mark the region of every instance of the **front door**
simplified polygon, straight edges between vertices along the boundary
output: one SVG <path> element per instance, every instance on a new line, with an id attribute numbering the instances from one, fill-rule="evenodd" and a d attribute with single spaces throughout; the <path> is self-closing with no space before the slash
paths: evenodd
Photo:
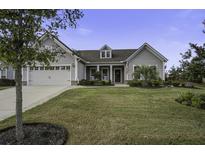
<path id="1" fill-rule="evenodd" d="M 121 82 L 121 70 L 119 69 L 115 69 L 115 81 L 116 83 Z"/>

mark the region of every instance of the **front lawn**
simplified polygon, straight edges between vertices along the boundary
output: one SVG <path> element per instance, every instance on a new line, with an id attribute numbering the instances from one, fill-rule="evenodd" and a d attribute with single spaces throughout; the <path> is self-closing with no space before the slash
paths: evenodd
<path id="1" fill-rule="evenodd" d="M 205 144 L 205 110 L 203 110 L 178 104 L 174 100 L 180 92 L 188 91 L 191 89 L 179 88 L 172 88 L 150 89 L 122 87 L 123 88 L 109 87 L 92 87 L 88 88 L 84 88 L 69 90 L 44 104 L 28 111 L 24 115 L 24 122 L 46 122 L 59 124 L 65 126 L 69 132 L 69 138 L 66 144 Z M 15 118 L 13 117 L 0 122 L 0 129 L 15 124 Z M 190 90 L 199 93 L 205 92 L 205 88 L 201 89 L 192 89 Z"/>
<path id="2" fill-rule="evenodd" d="M 0 86 L 0 90 L 3 90 L 9 88 L 11 87 L 5 86 Z"/>

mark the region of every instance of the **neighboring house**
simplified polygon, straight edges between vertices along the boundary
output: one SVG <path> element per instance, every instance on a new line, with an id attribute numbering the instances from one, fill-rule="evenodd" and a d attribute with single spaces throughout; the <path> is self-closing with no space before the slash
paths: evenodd
<path id="1" fill-rule="evenodd" d="M 56 57 L 57 62 L 52 63 L 49 67 L 38 64 L 33 67 L 28 66 L 22 69 L 23 83 L 29 85 L 73 85 L 78 83 L 78 81 L 83 79 L 90 80 L 95 80 L 94 74 L 97 71 L 101 72 L 101 80 L 110 80 L 114 83 L 125 83 L 129 80 L 133 80 L 133 73 L 137 66 L 144 65 L 153 66 L 159 73 L 160 78 L 164 80 L 165 78 L 165 63 L 167 62 L 167 58 L 166 58 L 156 50 L 147 43 L 145 43 L 137 49 L 113 49 L 107 45 L 105 45 L 98 50 L 73 50 L 66 46 L 63 42 L 56 38 L 52 38 L 47 35 L 43 35 L 41 39 L 43 47 L 50 49 L 54 48 L 58 48 L 66 52 L 65 55 Z M 9 67 L 0 71 L 0 78 L 14 79 L 15 74 L 11 67 Z"/>

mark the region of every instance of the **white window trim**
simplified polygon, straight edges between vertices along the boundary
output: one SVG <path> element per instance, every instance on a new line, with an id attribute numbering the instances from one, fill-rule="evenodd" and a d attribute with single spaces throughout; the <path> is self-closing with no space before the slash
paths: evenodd
<path id="1" fill-rule="evenodd" d="M 133 65 L 133 72 L 133 74 L 135 69 L 134 68 L 137 66 L 141 66 L 139 67 L 143 66 L 140 64 L 138 65 Z"/>
<path id="2" fill-rule="evenodd" d="M 112 58 L 112 51 L 110 50 L 101 50 L 100 53 L 100 57 L 101 59 Z M 102 57 L 102 52 L 105 52 L 105 57 Z M 107 57 L 107 52 L 110 52 L 110 57 Z"/>
<path id="3" fill-rule="evenodd" d="M 93 79 L 91 78 L 95 76 L 92 76 L 91 71 L 92 70 L 98 71 L 97 70 L 96 68 L 90 68 L 90 80 Z"/>
<path id="4" fill-rule="evenodd" d="M 104 77 L 103 74 L 103 70 L 107 70 L 107 73 L 106 78 L 107 76 L 109 81 L 109 69 L 107 68 L 101 68 L 101 76 L 102 80 L 104 80 L 103 77 Z M 107 80 L 106 79 L 106 81 L 107 81 Z"/>
<path id="5" fill-rule="evenodd" d="M 1 68 L 0 71 L 1 71 L 0 74 L 0 76 L 1 74 L 0 79 L 4 76 L 6 80 L 8 77 L 8 68 L 4 67 L 5 68 Z"/>

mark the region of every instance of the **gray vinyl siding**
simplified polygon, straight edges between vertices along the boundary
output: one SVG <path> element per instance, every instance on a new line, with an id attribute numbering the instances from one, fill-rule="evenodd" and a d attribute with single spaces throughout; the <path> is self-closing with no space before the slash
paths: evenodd
<path id="1" fill-rule="evenodd" d="M 14 72 L 12 67 L 10 66 L 9 65 L 7 72 L 7 78 L 10 79 L 14 79 L 15 77 L 14 76 Z"/>
<path id="2" fill-rule="evenodd" d="M 159 73 L 159 77 L 162 78 L 163 78 L 163 61 L 162 61 L 157 57 L 145 48 L 146 49 L 142 49 L 144 50 L 142 51 L 132 59 L 129 61 L 128 70 L 128 80 L 132 80 L 133 78 L 132 73 L 133 75 L 133 66 L 136 65 L 153 65 L 157 66 L 157 70 Z"/>
<path id="3" fill-rule="evenodd" d="M 78 63 L 78 79 L 81 80 L 85 78 L 85 73 L 84 75 L 85 71 L 84 72 L 85 69 L 85 65 L 83 63 L 79 62 Z"/>

